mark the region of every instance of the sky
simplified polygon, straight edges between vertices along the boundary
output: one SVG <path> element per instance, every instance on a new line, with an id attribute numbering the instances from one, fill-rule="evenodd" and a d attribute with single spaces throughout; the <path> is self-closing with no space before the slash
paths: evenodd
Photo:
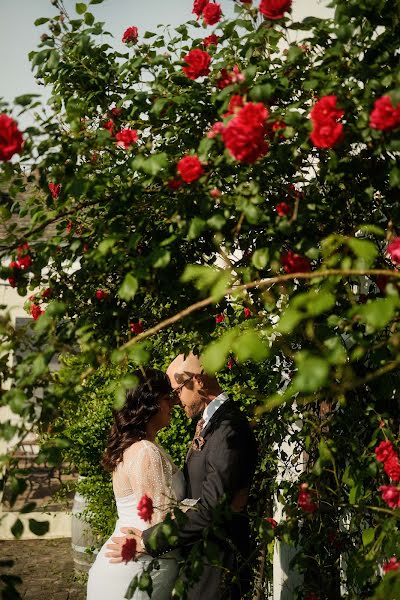
<path id="1" fill-rule="evenodd" d="M 0 96 L 10 103 L 16 96 L 27 93 L 42 93 L 43 89 L 37 85 L 31 71 L 27 53 L 36 48 L 41 34 L 46 31 L 46 25 L 36 28 L 33 23 L 38 17 L 48 17 L 56 14 L 56 10 L 51 4 L 50 0 L 0 0 L 0 82 Z M 147 30 L 153 31 L 157 24 L 170 24 L 176 26 L 194 17 L 191 13 L 193 0 L 104 0 L 103 4 L 93 5 L 90 10 L 99 19 L 106 22 L 106 27 L 115 37 L 115 46 L 122 50 L 121 36 L 128 26 L 136 25 L 142 33 Z M 298 20 L 310 15 L 321 17 L 329 16 L 332 12 L 327 8 L 328 0 L 293 0 L 293 17 Z M 234 0 L 219 0 L 225 16 L 233 15 Z M 63 0 L 68 13 L 76 16 L 74 0 Z M 209 27 L 206 36 L 213 28 Z M 256 5 L 259 0 L 253 0 Z"/>

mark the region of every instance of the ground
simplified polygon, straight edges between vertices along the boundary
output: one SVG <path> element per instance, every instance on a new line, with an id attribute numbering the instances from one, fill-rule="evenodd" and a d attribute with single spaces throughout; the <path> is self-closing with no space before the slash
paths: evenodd
<path id="1" fill-rule="evenodd" d="M 14 566 L 10 568 L 1 568 L 1 574 L 6 573 L 20 576 L 23 581 L 17 588 L 24 600 L 85 600 L 85 586 L 81 577 L 75 578 L 70 539 L 58 539 L 56 540 L 0 541 L 0 554 L 1 560 L 15 560 Z M 1 588 L 0 582 L 0 597 L 4 598 Z"/>

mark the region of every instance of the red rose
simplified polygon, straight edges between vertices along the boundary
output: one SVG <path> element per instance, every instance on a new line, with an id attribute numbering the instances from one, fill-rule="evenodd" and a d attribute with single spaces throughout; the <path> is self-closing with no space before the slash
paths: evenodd
<path id="1" fill-rule="evenodd" d="M 25 243 L 17 248 L 17 256 L 20 257 L 27 254 L 30 250 L 29 244 L 27 243 Z"/>
<path id="2" fill-rule="evenodd" d="M 392 455 L 383 463 L 384 470 L 391 480 L 396 481 L 396 482 L 400 481 L 400 466 L 398 458 L 396 455 Z"/>
<path id="3" fill-rule="evenodd" d="M 252 312 L 251 311 L 248 307 L 244 307 L 244 317 L 247 318 L 251 317 L 252 316 Z"/>
<path id="4" fill-rule="evenodd" d="M 17 279 L 15 277 L 11 276 L 7 278 L 9 285 L 14 288 L 17 286 Z"/>
<path id="5" fill-rule="evenodd" d="M 27 255 L 23 256 L 18 259 L 18 263 L 21 269 L 25 270 L 27 269 L 31 266 L 32 262 L 32 258 L 28 253 Z"/>
<path id="6" fill-rule="evenodd" d="M 217 82 L 217 86 L 219 89 L 223 89 L 229 85 L 233 83 L 232 75 L 226 70 L 228 69 L 223 68 L 222 70 L 221 68 L 221 73 L 220 77 Z"/>
<path id="7" fill-rule="evenodd" d="M 175 178 L 170 180 L 169 179 L 167 186 L 168 184 L 169 189 L 174 190 L 175 190 L 179 189 L 182 185 L 183 184 L 182 180 L 178 179 L 179 178 Z"/>
<path id="8" fill-rule="evenodd" d="M 224 130 L 224 124 L 221 122 L 216 122 L 207 133 L 207 138 L 212 139 L 221 134 Z"/>
<path id="9" fill-rule="evenodd" d="M 286 273 L 298 273 L 307 272 L 311 271 L 311 265 L 309 259 L 305 257 L 288 250 L 288 251 L 281 255 L 281 263 Z"/>
<path id="10" fill-rule="evenodd" d="M 152 499 L 145 494 L 140 500 L 137 506 L 138 515 L 143 521 L 151 522 L 152 515 L 154 511 Z"/>
<path id="11" fill-rule="evenodd" d="M 396 508 L 400 508 L 400 488 L 390 485 L 388 486 L 379 486 L 379 490 L 382 494 L 382 498 L 389 507 L 394 509 Z"/>
<path id="12" fill-rule="evenodd" d="M 194 14 L 198 16 L 196 17 L 200 17 L 203 12 L 204 9 L 209 2 L 209 0 L 194 0 L 194 2 L 192 12 Z"/>
<path id="13" fill-rule="evenodd" d="M 389 441 L 381 441 L 379 445 L 375 448 L 375 453 L 377 461 L 383 463 L 387 460 L 393 456 L 396 456 L 394 448 L 391 442 Z"/>
<path id="14" fill-rule="evenodd" d="M 35 304 L 32 304 L 30 309 L 30 313 L 31 315 L 35 321 L 43 314 L 43 312 L 39 305 Z"/>
<path id="15" fill-rule="evenodd" d="M 217 198 L 221 196 L 221 191 L 217 188 L 213 188 L 210 192 L 211 197 L 213 198 Z"/>
<path id="16" fill-rule="evenodd" d="M 125 43 L 136 43 L 138 39 L 138 28 L 134 26 L 130 26 L 132 27 L 127 28 L 124 33 L 122 38 L 122 42 Z"/>
<path id="17" fill-rule="evenodd" d="M 227 364 L 227 368 L 231 371 L 235 364 L 235 362 L 233 358 L 229 358 Z"/>
<path id="18" fill-rule="evenodd" d="M 310 135 L 310 138 L 313 144 L 318 148 L 332 148 L 336 144 L 343 140 L 344 135 L 343 130 L 343 125 L 332 120 L 324 123 L 321 123 L 314 127 L 314 128 Z"/>
<path id="19" fill-rule="evenodd" d="M 317 505 L 313 502 L 312 501 L 311 493 L 303 489 L 301 489 L 299 493 L 297 502 L 299 507 L 306 512 L 308 512 L 312 513 L 317 509 Z"/>
<path id="20" fill-rule="evenodd" d="M 118 107 L 114 107 L 110 109 L 110 113 L 116 118 L 120 117 L 121 116 L 123 112 L 123 108 Z"/>
<path id="21" fill-rule="evenodd" d="M 117 144 L 127 149 L 132 145 L 137 142 L 138 138 L 137 130 L 126 128 L 117 133 L 116 136 Z"/>
<path id="22" fill-rule="evenodd" d="M 336 120 L 344 116 L 344 110 L 337 107 L 337 97 L 334 95 L 323 96 L 320 100 L 319 99 L 313 107 L 310 112 L 310 117 L 313 123 L 320 123 L 332 120 Z"/>
<path id="23" fill-rule="evenodd" d="M 193 49 L 184 57 L 184 61 L 188 64 L 188 66 L 181 68 L 187 77 L 193 80 L 197 79 L 199 77 L 208 75 L 210 71 L 209 67 L 211 60 L 210 55 L 206 52 L 199 49 Z"/>
<path id="24" fill-rule="evenodd" d="M 221 323 L 225 321 L 225 316 L 222 314 L 217 314 L 215 318 L 216 324 L 217 324 Z"/>
<path id="25" fill-rule="evenodd" d="M 136 553 L 136 545 L 137 547 L 136 540 L 133 538 L 127 538 L 122 546 L 121 557 L 124 562 L 127 563 L 130 561 L 135 559 Z"/>
<path id="26" fill-rule="evenodd" d="M 396 238 L 394 238 L 389 244 L 386 251 L 390 257 L 391 261 L 395 264 L 400 264 L 400 237 Z"/>
<path id="27" fill-rule="evenodd" d="M 137 321 L 139 322 L 131 323 L 130 326 L 130 331 L 135 334 L 139 334 L 143 332 L 144 330 L 143 325 L 141 321 Z"/>
<path id="28" fill-rule="evenodd" d="M 235 159 L 241 162 L 248 163 L 253 163 L 268 152 L 269 147 L 265 140 L 266 131 L 265 122 L 268 117 L 268 111 L 263 104 L 248 102 L 238 111 L 225 128 L 222 135 L 226 148 Z"/>
<path id="29" fill-rule="evenodd" d="M 115 127 L 114 121 L 110 119 L 103 124 L 103 128 L 104 128 L 109 131 L 110 135 L 113 136 L 115 131 L 114 127 Z"/>
<path id="30" fill-rule="evenodd" d="M 53 199 L 57 199 L 60 193 L 61 187 L 61 185 L 60 184 L 50 183 L 49 182 L 48 187 L 51 193 Z"/>
<path id="31" fill-rule="evenodd" d="M 204 21 L 206 25 L 213 25 L 220 21 L 222 14 L 221 5 L 213 2 L 209 2 L 204 8 L 202 14 Z"/>
<path id="32" fill-rule="evenodd" d="M 370 127 L 379 130 L 385 131 L 394 129 L 400 125 L 400 102 L 395 108 L 389 95 L 385 95 L 375 101 L 373 109 L 370 115 L 370 119 L 369 123 Z"/>
<path id="33" fill-rule="evenodd" d="M 181 159 L 180 160 L 177 165 L 177 170 L 183 181 L 187 183 L 191 183 L 199 179 L 204 172 L 203 168 L 200 161 L 196 155 L 191 156 L 186 156 Z"/>
<path id="34" fill-rule="evenodd" d="M 217 46 L 219 41 L 219 37 L 217 35 L 213 34 L 210 34 L 212 35 L 206 37 L 202 40 L 202 44 L 207 48 L 211 45 Z"/>
<path id="35" fill-rule="evenodd" d="M 53 289 L 49 287 L 45 289 L 41 292 L 41 295 L 42 299 L 46 299 L 50 297 L 51 297 Z"/>
<path id="36" fill-rule="evenodd" d="M 103 299 L 107 298 L 107 293 L 103 290 L 100 289 L 96 291 L 95 295 L 98 300 L 105 300 Z"/>
<path id="37" fill-rule="evenodd" d="M 230 98 L 228 106 L 227 111 L 224 115 L 224 117 L 234 114 L 241 108 L 244 106 L 244 100 L 242 96 L 238 95 L 234 95 Z"/>
<path id="38" fill-rule="evenodd" d="M 279 217 L 282 217 L 287 216 L 291 214 L 292 210 L 291 206 L 285 202 L 281 202 L 275 206 L 275 209 Z"/>
<path id="39" fill-rule="evenodd" d="M 286 123 L 280 120 L 276 120 L 278 121 L 273 122 L 271 126 L 271 130 L 274 132 L 276 132 L 286 128 Z"/>
<path id="40" fill-rule="evenodd" d="M 267 522 L 271 525 L 272 529 L 275 529 L 278 525 L 277 521 L 271 517 L 268 517 L 264 520 Z"/>
<path id="41" fill-rule="evenodd" d="M 10 269 L 19 270 L 21 269 L 20 263 L 16 261 L 12 261 L 9 265 L 9 267 Z"/>
<path id="42" fill-rule="evenodd" d="M 20 154 L 22 149 L 23 141 L 22 133 L 19 130 L 16 122 L 10 117 L 4 114 L 0 114 L 0 161 L 9 161 L 14 154 Z"/>
<path id="43" fill-rule="evenodd" d="M 390 571 L 395 571 L 399 569 L 400 567 L 400 561 L 398 561 L 396 556 L 392 556 L 389 561 L 382 566 L 383 570 L 385 574 Z"/>
<path id="44" fill-rule="evenodd" d="M 259 10 L 264 17 L 273 20 L 280 19 L 284 17 L 284 13 L 290 11 L 292 3 L 292 0 L 261 0 Z"/>

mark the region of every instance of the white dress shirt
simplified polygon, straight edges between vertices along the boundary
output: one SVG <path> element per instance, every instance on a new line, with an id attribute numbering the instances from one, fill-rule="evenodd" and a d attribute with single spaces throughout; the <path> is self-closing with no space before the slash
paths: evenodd
<path id="1" fill-rule="evenodd" d="M 207 426 L 211 418 L 214 414 L 227 399 L 228 401 L 228 395 L 224 392 L 219 395 L 207 405 L 203 413 L 202 418 L 204 419 L 203 430 Z"/>

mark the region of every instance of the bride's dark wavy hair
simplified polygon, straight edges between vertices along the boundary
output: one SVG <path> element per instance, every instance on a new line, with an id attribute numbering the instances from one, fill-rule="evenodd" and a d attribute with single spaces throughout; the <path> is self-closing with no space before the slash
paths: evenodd
<path id="1" fill-rule="evenodd" d="M 124 451 L 135 442 L 146 438 L 146 425 L 149 421 L 158 411 L 160 406 L 159 401 L 161 397 L 171 393 L 172 389 L 169 378 L 162 371 L 151 368 L 147 368 L 142 371 L 138 370 L 132 374 L 138 379 L 137 387 L 127 390 L 125 404 L 119 411 L 114 411 L 114 421 L 109 434 L 107 446 L 102 461 L 103 468 L 108 471 L 113 471 L 122 459 Z"/>

